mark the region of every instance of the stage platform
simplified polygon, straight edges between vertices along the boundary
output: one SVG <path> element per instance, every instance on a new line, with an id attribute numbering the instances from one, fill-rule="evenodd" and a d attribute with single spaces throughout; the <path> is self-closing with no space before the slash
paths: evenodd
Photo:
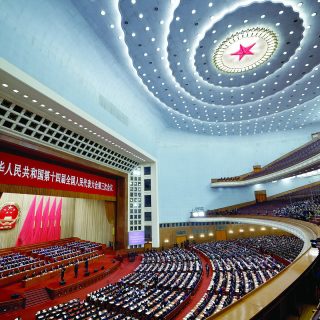
<path id="1" fill-rule="evenodd" d="M 64 277 L 65 281 L 65 285 L 60 285 L 60 270 L 57 270 L 48 275 L 48 274 L 29 280 L 30 282 L 27 286 L 23 281 L 12 284 L 2 288 L 0 292 L 0 315 L 9 311 L 22 309 L 43 302 L 44 297 L 38 297 L 40 292 L 47 292 L 48 300 L 57 298 L 78 291 L 99 281 L 106 277 L 118 268 L 120 263 L 115 260 L 115 254 L 110 252 L 111 250 L 107 253 L 91 261 L 89 259 L 89 275 L 85 275 L 85 268 L 83 262 L 79 264 L 78 278 L 75 278 L 73 265 L 67 266 Z"/>

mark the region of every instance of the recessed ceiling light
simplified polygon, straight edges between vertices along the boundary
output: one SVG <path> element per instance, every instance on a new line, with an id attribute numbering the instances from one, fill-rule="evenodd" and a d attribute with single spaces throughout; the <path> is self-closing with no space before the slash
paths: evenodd
<path id="1" fill-rule="evenodd" d="M 112 29 L 115 27 L 114 24 L 111 24 L 110 27 Z"/>
<path id="2" fill-rule="evenodd" d="M 136 0 L 131 0 L 132 5 L 133 4 L 136 4 Z"/>
<path id="3" fill-rule="evenodd" d="M 313 17 L 317 15 L 317 14 L 318 13 L 314 12 L 310 15 Z"/>
<path id="4" fill-rule="evenodd" d="M 102 16 L 103 16 L 107 13 L 103 10 L 100 11 L 102 12 L 100 12 Z"/>
<path id="5" fill-rule="evenodd" d="M 143 14 L 141 12 L 139 15 L 140 20 L 141 19 L 143 18 Z"/>
<path id="6" fill-rule="evenodd" d="M 147 26 L 145 29 L 147 31 L 151 30 L 149 29 L 151 28 Z"/>
<path id="7" fill-rule="evenodd" d="M 209 2 L 208 6 L 211 7 L 213 6 L 213 3 L 211 2 Z"/>
<path id="8" fill-rule="evenodd" d="M 196 12 L 196 10 L 194 9 L 190 12 L 193 14 L 197 13 Z"/>
<path id="9" fill-rule="evenodd" d="M 20 92 L 16 89 L 14 89 L 13 92 L 17 93 Z"/>
<path id="10" fill-rule="evenodd" d="M 1 85 L 4 87 L 8 87 L 8 84 L 4 83 Z"/>
<path id="11" fill-rule="evenodd" d="M 284 11 L 280 10 L 282 11 L 279 11 L 279 15 L 282 15 Z"/>
<path id="12" fill-rule="evenodd" d="M 136 35 L 133 31 L 132 36 L 133 37 L 137 36 Z"/>
<path id="13" fill-rule="evenodd" d="M 22 97 L 27 98 L 28 98 L 28 95 L 25 95 Z"/>
<path id="14" fill-rule="evenodd" d="M 160 22 L 161 25 L 165 23 L 164 22 L 162 19 Z"/>
<path id="15" fill-rule="evenodd" d="M 180 19 L 180 17 L 178 15 L 176 18 L 176 21 L 179 21 Z"/>

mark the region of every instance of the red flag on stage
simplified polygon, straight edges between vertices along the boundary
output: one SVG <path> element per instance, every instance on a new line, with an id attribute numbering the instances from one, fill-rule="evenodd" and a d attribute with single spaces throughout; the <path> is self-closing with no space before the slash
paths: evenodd
<path id="1" fill-rule="evenodd" d="M 35 211 L 36 205 L 36 197 L 35 195 L 30 206 L 26 217 L 23 225 L 20 231 L 18 238 L 16 242 L 16 246 L 19 246 L 24 245 L 29 243 L 28 241 L 31 239 L 33 230 L 34 218 Z"/>
<path id="2" fill-rule="evenodd" d="M 55 217 L 55 235 L 54 239 L 57 240 L 59 240 L 61 236 L 61 223 L 62 205 L 62 198 L 61 198 L 59 203 L 57 209 Z"/>
<path id="3" fill-rule="evenodd" d="M 44 242 L 47 241 L 48 233 L 48 222 L 49 214 L 50 202 L 50 198 L 48 198 L 48 199 L 45 206 L 43 213 L 42 220 L 42 225 L 40 237 L 40 242 Z"/>
<path id="4" fill-rule="evenodd" d="M 41 199 L 37 209 L 34 221 L 34 225 L 32 241 L 31 243 L 36 243 L 41 242 L 41 227 L 42 221 L 43 205 L 44 199 L 42 196 Z"/>
<path id="5" fill-rule="evenodd" d="M 55 230 L 54 225 L 56 209 L 56 199 L 55 197 L 52 206 L 50 210 L 48 221 L 48 225 L 47 240 L 48 241 L 54 240 L 55 234 Z"/>

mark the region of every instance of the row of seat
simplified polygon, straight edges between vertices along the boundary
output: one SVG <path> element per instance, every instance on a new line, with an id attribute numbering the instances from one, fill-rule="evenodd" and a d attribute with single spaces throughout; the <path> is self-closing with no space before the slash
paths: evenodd
<path id="1" fill-rule="evenodd" d="M 257 238 L 253 238 L 249 240 L 243 239 L 228 241 L 220 241 L 200 244 L 195 246 L 195 250 L 199 250 L 209 258 L 212 271 L 212 277 L 207 291 L 198 303 L 183 319 L 188 320 L 203 319 L 219 311 L 224 308 L 267 281 L 281 271 L 286 266 L 268 254 L 260 252 L 257 247 L 251 246 L 251 243 L 259 243 Z M 291 257 L 298 255 L 299 250 L 290 245 L 293 237 L 275 236 L 268 239 L 268 243 L 272 242 L 283 248 L 278 251 L 279 256 L 283 252 L 287 253 L 289 249 L 293 251 L 289 253 Z M 261 244 L 265 243 L 262 240 Z"/>
<path id="2" fill-rule="evenodd" d="M 202 269 L 199 257 L 194 253 L 181 248 L 175 248 L 159 252 L 153 251 L 145 253 L 140 266 L 138 266 L 134 272 L 120 279 L 118 283 L 108 285 L 88 294 L 86 300 L 77 304 L 71 308 L 73 314 L 79 314 L 78 309 L 83 308 L 83 305 L 90 306 L 97 312 L 103 310 L 110 314 L 110 319 L 114 319 L 115 315 L 122 315 L 131 319 L 169 319 L 173 317 L 175 312 L 180 308 L 196 287 L 200 280 L 202 273 Z M 49 319 L 56 308 L 42 311 L 37 314 L 37 319 Z M 163 267 L 169 263 L 170 267 L 170 271 L 165 272 Z M 67 317 L 72 317 L 68 310 L 63 310 Z M 183 272 L 183 268 L 190 268 L 190 270 Z M 58 309 L 61 314 L 64 306 Z M 151 264 L 152 268 L 148 268 Z M 105 319 L 109 319 L 107 315 Z"/>
<path id="3" fill-rule="evenodd" d="M 304 245 L 303 241 L 299 238 L 295 236 L 281 236 L 268 235 L 264 236 L 261 236 L 253 238 L 245 238 L 237 240 L 238 244 L 252 248 L 254 248 L 260 252 L 262 252 L 270 254 L 274 254 L 288 261 L 288 262 L 292 262 L 298 255 L 301 251 Z"/>
<path id="4" fill-rule="evenodd" d="M 16 271 L 15 269 L 26 267 L 32 268 L 35 265 L 41 261 L 42 260 L 33 257 L 18 253 L 11 253 L 6 255 L 0 256 L 0 272 L 2 275 L 1 277 L 8 274 Z"/>
<path id="5" fill-rule="evenodd" d="M 65 241 L 58 245 L 50 246 L 43 246 L 43 243 L 39 244 L 40 248 L 33 247 L 31 250 L 27 250 L 23 247 L 19 253 L 20 248 L 14 248 L 15 252 L 7 253 L 0 255 L 0 286 L 4 286 L 18 281 L 25 280 L 35 277 L 41 276 L 44 274 L 57 269 L 58 265 L 66 265 L 89 258 L 97 257 L 100 253 L 101 245 L 90 241 L 74 241 L 72 237 L 69 242 Z"/>
<path id="6" fill-rule="evenodd" d="M 75 299 L 66 303 L 55 306 L 51 308 L 45 309 L 36 313 L 36 319 L 40 320 L 63 319 L 69 320 L 78 319 L 94 319 L 105 320 L 109 319 L 116 320 L 135 320 L 135 318 L 107 310 L 94 305 L 87 302 L 80 301 L 79 299 Z"/>

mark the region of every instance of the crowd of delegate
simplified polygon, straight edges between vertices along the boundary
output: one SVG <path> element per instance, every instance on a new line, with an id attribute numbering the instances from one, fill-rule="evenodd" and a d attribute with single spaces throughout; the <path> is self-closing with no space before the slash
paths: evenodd
<path id="1" fill-rule="evenodd" d="M 192 291 L 197 284 L 200 278 L 202 270 L 201 263 L 197 255 L 189 251 L 178 248 L 171 249 L 160 252 L 150 251 L 152 252 L 145 253 L 143 261 L 135 271 L 127 276 L 120 280 L 120 283 L 127 285 L 143 286 L 145 288 L 154 286 L 154 283 L 157 282 L 157 288 L 174 288 L 178 290 L 183 290 L 187 292 Z"/>
<path id="2" fill-rule="evenodd" d="M 87 242 L 75 241 L 62 245 L 57 245 L 38 249 L 32 250 L 33 254 L 41 257 L 46 258 L 54 262 L 68 259 L 76 257 L 79 257 L 84 254 L 98 250 L 102 246 L 99 244 Z"/>
<path id="3" fill-rule="evenodd" d="M 12 276 L 21 275 L 21 279 L 25 280 L 29 280 L 35 277 L 39 277 L 47 273 L 54 272 L 59 269 L 85 260 L 86 259 L 94 259 L 100 255 L 99 249 L 101 248 L 101 244 L 87 241 L 74 241 L 62 245 L 50 246 L 33 250 L 30 252 L 26 252 L 22 253 L 16 252 L 5 254 L 0 256 L 0 280 L 5 279 L 7 280 L 17 278 Z"/>
<path id="4" fill-rule="evenodd" d="M 101 306 L 96 306 L 85 301 L 81 301 L 78 299 L 74 299 L 70 301 L 41 311 L 36 314 L 36 318 L 40 320 L 48 319 L 68 319 L 72 320 L 77 319 L 97 319 L 102 320 L 106 319 L 121 320 L 135 320 L 135 318 L 114 312 L 115 311 L 109 311 Z"/>
<path id="5" fill-rule="evenodd" d="M 284 269 L 285 265 L 270 255 L 272 253 L 291 262 L 299 253 L 303 244 L 301 240 L 293 236 L 262 236 L 262 237 L 198 244 L 190 250 L 176 248 L 160 251 L 152 251 L 145 253 L 141 264 L 130 274 L 120 279 L 117 283 L 111 284 L 88 294 L 85 301 L 78 301 L 74 307 L 74 299 L 68 303 L 37 312 L 37 319 L 54 319 L 53 315 L 57 313 L 63 314 L 62 319 L 163 319 L 170 318 L 172 314 L 194 291 L 201 278 L 203 267 L 196 251 L 200 251 L 208 257 L 211 263 L 212 275 L 208 289 L 194 309 L 185 316 L 184 320 L 204 319 L 236 301 L 274 276 Z M 89 311 L 78 311 L 84 309 Z"/>
<path id="6" fill-rule="evenodd" d="M 197 286 L 202 276 L 202 268 L 200 260 L 197 254 L 181 248 L 174 248 L 162 251 L 151 251 L 144 254 L 143 259 L 141 263 L 134 272 L 124 277 L 114 284 L 110 284 L 100 289 L 88 294 L 85 301 L 71 301 L 66 304 L 39 311 L 36 316 L 37 319 L 55 319 L 54 315 L 58 313 L 63 315 L 62 319 L 164 319 L 171 316 L 192 293 Z M 89 310 L 81 313 L 79 310 L 85 308 Z"/>
<path id="7" fill-rule="evenodd" d="M 272 213 L 273 216 L 286 217 L 307 221 L 312 217 L 315 215 L 320 215 L 320 198 L 319 196 L 311 199 L 307 199 L 299 201 L 295 201 L 287 205 L 273 210 Z"/>
<path id="8" fill-rule="evenodd" d="M 216 210 L 208 211 L 207 214 L 209 216 L 223 216 L 234 215 L 249 214 L 268 215 L 273 216 L 290 218 L 308 221 L 312 218 L 319 216 L 320 218 L 320 196 L 313 196 L 312 198 L 300 199 L 292 200 L 286 199 L 282 201 L 277 199 L 264 202 L 240 208 L 236 208 L 225 210 Z"/>
<path id="9" fill-rule="evenodd" d="M 259 242 L 259 238 L 245 239 L 229 241 L 220 241 L 196 245 L 195 249 L 201 251 L 209 258 L 213 272 L 210 284 L 207 291 L 196 306 L 185 316 L 184 320 L 204 319 L 211 315 L 216 313 L 239 299 L 243 296 L 256 288 L 280 272 L 286 266 L 278 260 L 266 253 L 260 253 L 256 248 L 252 248 L 248 245 L 254 242 L 259 244 L 266 243 L 270 252 L 275 246 L 282 247 L 277 252 L 279 256 L 284 253 L 283 259 L 288 255 L 293 259 L 295 255 L 299 255 L 299 248 L 296 249 L 291 245 L 292 237 L 277 236 L 273 236 L 269 238 L 260 237 L 261 242 Z"/>
<path id="10" fill-rule="evenodd" d="M 268 235 L 252 238 L 248 238 L 238 239 L 237 242 L 240 245 L 248 247 L 253 248 L 263 253 L 272 254 L 280 257 L 288 261 L 288 262 L 292 262 L 299 254 L 303 248 L 304 242 L 299 238 L 295 236 L 283 236 Z"/>
<path id="11" fill-rule="evenodd" d="M 10 277 L 11 276 L 27 270 L 35 269 L 35 268 L 43 266 L 46 262 L 38 258 L 36 258 L 19 253 L 11 253 L 6 255 L 0 256 L 0 278 Z"/>

